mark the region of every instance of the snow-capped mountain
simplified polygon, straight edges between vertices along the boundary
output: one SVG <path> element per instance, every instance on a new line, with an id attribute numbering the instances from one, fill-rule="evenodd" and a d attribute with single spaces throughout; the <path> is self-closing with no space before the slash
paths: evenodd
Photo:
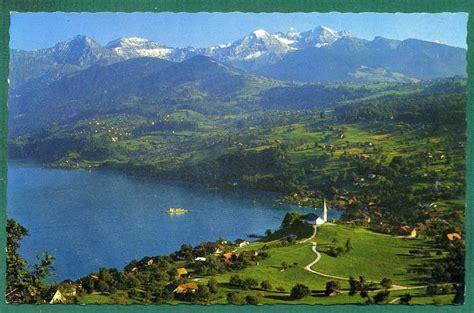
<path id="1" fill-rule="evenodd" d="M 221 61 L 231 61 L 236 60 L 240 61 L 245 60 L 252 60 L 271 54 L 276 55 L 282 55 L 287 53 L 293 49 L 285 41 L 280 39 L 276 36 L 271 34 L 263 29 L 259 29 L 239 40 L 235 41 L 231 44 L 212 47 L 206 50 L 206 55 L 213 57 Z"/>
<path id="2" fill-rule="evenodd" d="M 174 61 L 180 61 L 198 54 L 202 54 L 223 62 L 253 62 L 258 59 L 263 58 L 268 61 L 279 59 L 284 55 L 290 52 L 309 47 L 315 47 L 317 48 L 332 44 L 339 39 L 350 35 L 347 31 L 337 32 L 325 26 L 319 26 L 312 30 L 300 33 L 297 32 L 279 33 L 272 34 L 263 29 L 259 29 L 240 39 L 230 43 L 218 45 L 207 48 L 195 49 L 191 47 L 185 48 L 171 48 L 143 38 L 137 37 L 120 38 L 108 43 L 105 47 L 114 51 L 120 56 L 127 58 L 140 57 L 156 57 Z"/>
<path id="3" fill-rule="evenodd" d="M 156 57 L 164 59 L 167 59 L 174 49 L 169 47 L 163 46 L 157 43 L 144 38 L 136 37 L 130 37 L 126 38 L 124 37 L 112 41 L 106 44 L 104 47 L 113 51 L 120 56 L 127 58 L 140 57 Z"/>
<path id="4" fill-rule="evenodd" d="M 330 45 L 336 41 L 344 37 L 350 37 L 353 35 L 347 31 L 336 31 L 322 25 L 320 25 L 313 29 L 308 31 L 302 32 L 297 32 L 291 31 L 286 33 L 280 32 L 274 34 L 275 37 L 284 42 L 290 47 L 296 50 L 311 47 L 319 48 L 325 46 Z"/>
<path id="5" fill-rule="evenodd" d="M 205 48 L 195 48 L 191 47 L 175 48 L 140 37 L 125 37 L 114 40 L 103 46 L 89 37 L 79 35 L 49 48 L 31 51 L 11 50 L 10 61 L 10 84 L 14 90 L 21 86 L 33 89 L 45 86 L 65 76 L 92 66 L 101 66 L 139 57 L 152 57 L 175 62 L 180 62 L 198 55 L 203 55 L 227 65 L 249 72 L 283 80 L 292 80 L 308 82 L 346 81 L 363 80 L 368 77 L 372 80 L 392 78 L 412 79 L 429 79 L 457 75 L 465 76 L 466 61 L 464 49 L 416 39 L 396 40 L 377 37 L 371 41 L 354 37 L 347 31 L 336 31 L 325 26 L 318 26 L 311 30 L 300 32 L 296 31 L 271 33 L 262 29 L 256 30 L 242 38 L 229 43 Z"/>

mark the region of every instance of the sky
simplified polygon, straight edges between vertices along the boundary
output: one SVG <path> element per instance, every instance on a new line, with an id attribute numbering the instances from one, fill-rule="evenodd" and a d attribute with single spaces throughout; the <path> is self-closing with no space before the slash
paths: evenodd
<path id="1" fill-rule="evenodd" d="M 171 47 L 183 47 L 190 46 L 198 48 L 227 43 L 239 39 L 257 29 L 264 29 L 270 32 L 305 31 L 320 25 L 324 25 L 338 31 L 347 29 L 356 37 L 371 40 L 376 36 L 398 39 L 416 38 L 466 48 L 467 24 L 468 15 L 464 13 L 402 13 L 257 13 L 146 13 L 23 13 L 11 12 L 10 47 L 16 49 L 31 50 L 50 47 L 60 42 L 79 34 L 92 37 L 99 43 L 104 44 L 117 38 L 134 36 L 143 37 Z"/>

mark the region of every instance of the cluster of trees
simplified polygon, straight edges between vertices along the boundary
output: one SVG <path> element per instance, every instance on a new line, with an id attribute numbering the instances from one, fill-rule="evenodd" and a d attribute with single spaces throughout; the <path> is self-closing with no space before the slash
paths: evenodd
<path id="1" fill-rule="evenodd" d="M 347 238 L 347 239 L 344 246 L 332 246 L 327 250 L 328 255 L 335 257 L 341 256 L 352 251 L 353 248 L 351 239 L 349 238 Z"/>
<path id="2" fill-rule="evenodd" d="M 38 262 L 33 264 L 28 264 L 18 252 L 20 245 L 20 240 L 24 237 L 28 235 L 28 230 L 14 221 L 13 219 L 7 219 L 7 248 L 6 291 L 6 301 L 9 303 L 45 303 L 50 295 L 51 289 L 51 285 L 47 283 L 47 278 L 53 274 L 53 264 L 54 258 L 45 252 L 38 258 Z"/>
<path id="3" fill-rule="evenodd" d="M 403 122 L 411 124 L 430 124 L 438 126 L 455 125 L 459 127 L 465 127 L 466 101 L 466 94 L 447 94 L 437 95 L 415 94 L 416 95 L 396 96 L 387 96 L 363 101 L 353 104 L 340 105 L 335 108 L 335 116 L 337 120 L 345 122 L 373 121 L 384 121 Z"/>
<path id="4" fill-rule="evenodd" d="M 465 245 L 463 240 L 459 240 L 455 239 L 452 243 L 448 243 L 446 256 L 433 262 L 432 278 L 434 287 L 438 284 L 451 284 L 454 286 L 455 292 L 453 303 L 458 304 L 464 304 L 465 284 Z"/>

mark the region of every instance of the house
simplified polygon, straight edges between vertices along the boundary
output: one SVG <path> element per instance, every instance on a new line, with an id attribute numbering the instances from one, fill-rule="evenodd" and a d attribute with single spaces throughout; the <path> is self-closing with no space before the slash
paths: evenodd
<path id="1" fill-rule="evenodd" d="M 413 230 L 410 226 L 406 225 L 403 225 L 405 226 L 401 226 L 400 229 L 403 235 L 404 235 L 408 238 L 415 238 L 417 235 L 417 231 L 414 227 Z"/>
<path id="2" fill-rule="evenodd" d="M 188 270 L 187 272 L 186 268 L 178 268 L 176 269 L 177 273 L 177 276 L 175 277 L 180 278 L 188 275 Z"/>
<path id="3" fill-rule="evenodd" d="M 199 245 L 195 247 L 193 253 L 198 255 L 215 254 L 219 254 L 223 253 L 224 245 L 220 243 L 211 242 L 207 242 Z"/>
<path id="4" fill-rule="evenodd" d="M 223 261 L 227 263 L 235 260 L 238 256 L 239 255 L 233 252 L 230 252 L 222 254 L 221 258 L 222 260 Z"/>
<path id="5" fill-rule="evenodd" d="M 146 264 L 148 265 L 146 266 L 150 266 L 153 265 L 154 261 L 155 260 L 151 259 L 149 260 L 148 260 Z"/>
<path id="6" fill-rule="evenodd" d="M 192 282 L 184 284 L 182 284 L 178 285 L 173 291 L 173 293 L 179 294 L 194 293 L 198 290 L 198 286 L 196 283 Z"/>
<path id="7" fill-rule="evenodd" d="M 410 230 L 410 227 L 407 225 L 403 225 L 405 226 L 401 226 L 400 229 L 402 231 L 406 233 Z"/>
<path id="8" fill-rule="evenodd" d="M 239 247 L 245 247 L 250 245 L 250 242 L 246 240 L 241 239 L 237 239 L 235 242 L 235 244 Z"/>
<path id="9" fill-rule="evenodd" d="M 67 298 L 57 289 L 49 303 L 50 304 L 56 304 L 63 303 L 67 303 Z"/>
<path id="10" fill-rule="evenodd" d="M 462 236 L 458 233 L 451 233 L 447 234 L 447 237 L 449 241 L 460 240 L 462 239 Z"/>
<path id="11" fill-rule="evenodd" d="M 197 257 L 196 256 L 195 261 L 205 262 L 206 260 L 206 258 L 204 257 Z"/>
<path id="12" fill-rule="evenodd" d="M 243 257 L 249 257 L 258 256 L 258 252 L 254 250 L 249 250 L 251 251 L 245 251 L 241 253 L 245 256 Z"/>

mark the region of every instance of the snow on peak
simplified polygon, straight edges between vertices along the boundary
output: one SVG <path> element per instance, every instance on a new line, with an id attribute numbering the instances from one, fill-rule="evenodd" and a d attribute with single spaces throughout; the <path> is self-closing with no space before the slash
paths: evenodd
<path id="1" fill-rule="evenodd" d="M 121 37 L 106 44 L 107 49 L 108 48 L 129 47 L 140 46 L 149 42 L 149 40 L 144 38 L 138 37 Z"/>
<path id="2" fill-rule="evenodd" d="M 314 30 L 325 32 L 326 32 L 332 35 L 337 35 L 337 32 L 334 30 L 328 27 L 323 25 L 318 25 L 320 26 L 317 26 Z"/>
<path id="3" fill-rule="evenodd" d="M 262 38 L 270 36 L 270 35 L 266 30 L 262 29 L 259 29 L 252 32 L 252 35 L 258 38 Z"/>

